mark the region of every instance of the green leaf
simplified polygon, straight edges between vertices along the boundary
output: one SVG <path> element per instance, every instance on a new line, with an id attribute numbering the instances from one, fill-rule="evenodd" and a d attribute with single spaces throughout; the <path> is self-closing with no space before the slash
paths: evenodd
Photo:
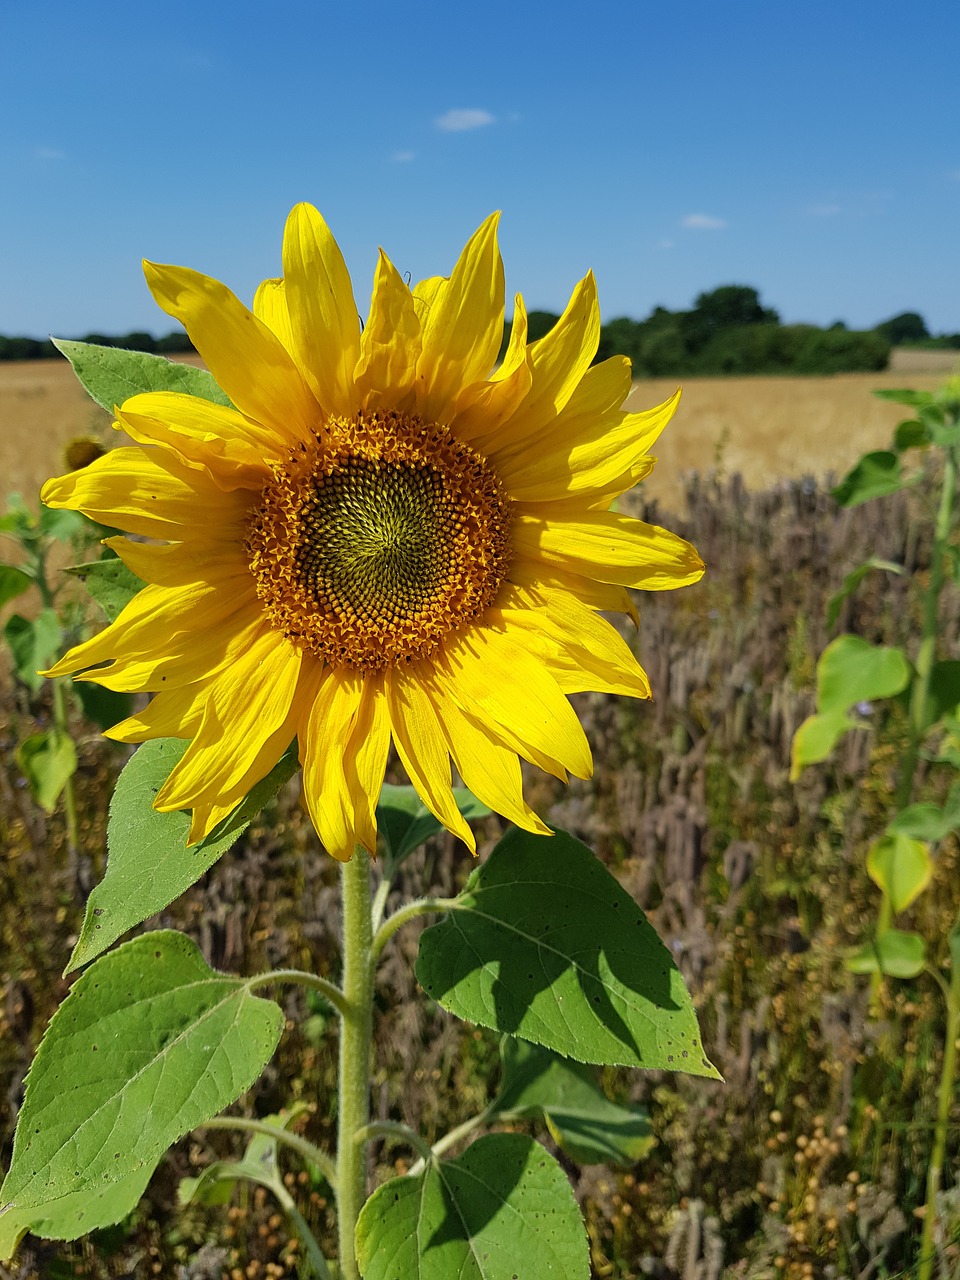
<path id="1" fill-rule="evenodd" d="M 843 601 L 854 592 L 864 578 L 875 569 L 902 575 L 906 572 L 903 567 L 893 562 L 872 556 L 846 576 L 840 590 L 829 600 L 827 616 L 827 627 L 831 630 L 836 623 Z"/>
<path id="2" fill-rule="evenodd" d="M 543 1120 L 557 1143 L 572 1158 L 583 1164 L 597 1163 L 631 1166 L 648 1154 L 655 1142 L 647 1112 L 640 1106 L 617 1106 L 606 1097 L 597 1083 L 593 1069 L 554 1054 L 544 1048 L 505 1036 L 501 1044 L 504 1076 L 493 1110 L 505 1121 L 524 1119 Z"/>
<path id="3" fill-rule="evenodd" d="M 907 836 L 930 843 L 937 843 L 952 831 L 960 829 L 960 782 L 954 782 L 943 808 L 931 803 L 919 803 L 908 806 L 895 816 L 887 828 L 889 834 Z"/>
<path id="4" fill-rule="evenodd" d="M 16 567 L 6 564 L 0 564 L 0 607 L 27 591 L 34 583 L 34 579 L 22 570 Z"/>
<path id="5" fill-rule="evenodd" d="M 929 724 L 933 724 L 943 716 L 955 714 L 960 704 L 960 660 L 943 660 L 935 663 L 931 671 L 929 687 L 930 702 L 927 709 L 927 719 Z"/>
<path id="6" fill-rule="evenodd" d="M 868 873 L 874 882 L 889 899 L 895 913 L 905 910 L 931 882 L 933 866 L 928 847 L 922 842 L 905 835 L 887 834 L 874 841 L 868 852 L 866 865 Z"/>
<path id="7" fill-rule="evenodd" d="M 67 782 L 77 769 L 78 762 L 75 745 L 69 734 L 55 726 L 29 736 L 18 746 L 16 753 L 17 762 L 28 781 L 34 798 L 47 813 L 52 813 Z"/>
<path id="8" fill-rule="evenodd" d="M 915 977 L 925 968 L 925 946 L 923 938 L 916 934 L 893 929 L 889 929 L 848 958 L 846 964 L 847 970 L 859 974 L 883 973 L 893 977 L 905 979 Z"/>
<path id="9" fill-rule="evenodd" d="M 54 344 L 70 362 L 79 380 L 95 402 L 112 414 L 115 406 L 121 406 L 126 399 L 140 393 L 154 391 L 171 391 L 200 397 L 217 404 L 228 406 L 232 404 L 209 372 L 191 365 L 172 361 L 150 354 L 73 341 L 53 339 Z"/>
<path id="10" fill-rule="evenodd" d="M 842 635 L 831 642 L 822 653 L 817 668 L 817 710 L 822 713 L 845 712 L 857 704 L 893 696 L 905 689 L 911 678 L 911 667 L 900 648 L 875 646 L 857 636 Z"/>
<path id="11" fill-rule="evenodd" d="M 539 1280 L 590 1280 L 587 1236 L 570 1186 L 558 1163 L 536 1142 L 520 1134 L 495 1134 L 476 1140 L 459 1159 L 430 1163 L 420 1175 L 392 1179 L 378 1188 L 362 1208 L 356 1230 L 358 1263 L 364 1280 L 511 1280 L 529 1277 Z"/>
<path id="12" fill-rule="evenodd" d="M 865 729 L 867 725 L 850 717 L 845 711 L 835 711 L 827 714 L 816 714 L 803 721 L 795 733 L 792 744 L 792 758 L 790 780 L 795 782 L 805 767 L 823 760 L 829 756 L 840 739 L 851 729 Z"/>
<path id="13" fill-rule="evenodd" d="M 217 1161 L 206 1167 L 198 1178 L 183 1178 L 179 1184 L 178 1199 L 181 1205 L 193 1203 L 208 1205 L 222 1205 L 229 1201 L 238 1181 L 246 1179 L 273 1189 L 281 1178 L 278 1160 L 278 1140 L 256 1132 L 251 1137 L 243 1156 L 237 1161 Z M 289 1131 L 293 1125 L 309 1108 L 306 1103 L 296 1102 L 291 1109 L 263 1117 L 262 1121 L 281 1133 Z"/>
<path id="14" fill-rule="evenodd" d="M 427 994 L 463 1019 L 538 1043 L 579 1061 L 673 1070 L 713 1078 L 719 1075 L 704 1055 L 693 1007 L 675 962 L 639 908 L 586 846 L 560 830 L 552 838 L 511 829 L 481 866 L 473 872 L 453 911 L 422 934 L 416 973 Z"/>
<path id="15" fill-rule="evenodd" d="M 932 403 L 932 397 L 930 393 L 908 389 L 885 389 L 875 389 L 872 394 L 877 398 L 903 405 L 918 408 L 926 406 Z"/>
<path id="16" fill-rule="evenodd" d="M 56 509 L 40 504 L 39 529 L 44 536 L 63 542 L 68 542 L 73 538 L 86 531 L 91 531 L 97 527 L 90 519 L 78 511 L 66 509 Z"/>
<path id="17" fill-rule="evenodd" d="M 441 824 L 427 809 L 413 786 L 384 784 L 377 807 L 378 830 L 384 846 L 382 865 L 384 876 L 391 877 L 399 864 L 411 853 L 441 829 Z M 488 816 L 491 811 L 466 789 L 461 787 L 453 790 L 454 799 L 461 813 L 468 822 Z"/>
<path id="18" fill-rule="evenodd" d="M 876 451 L 864 455 L 856 465 L 832 492 L 832 496 L 840 506 L 853 507 L 875 498 L 899 491 L 907 483 L 902 476 L 899 454 L 887 451 Z"/>
<path id="19" fill-rule="evenodd" d="M 195 944 L 183 934 L 163 930 L 137 938 L 104 957 L 79 978 L 50 1023 L 31 1068 L 17 1128 L 10 1170 L 0 1190 L 0 1257 L 7 1257 L 25 1231 L 55 1239 L 70 1239 L 116 1221 L 132 1207 L 166 1149 L 181 1136 L 237 1099 L 254 1081 L 276 1048 L 285 1020 L 279 1005 L 252 995 L 247 982 L 210 970 Z"/>
<path id="20" fill-rule="evenodd" d="M 45 681 L 38 671 L 49 667 L 55 659 L 62 641 L 62 629 L 56 612 L 49 608 L 43 608 L 34 620 L 29 620 L 18 614 L 11 615 L 4 629 L 4 634 L 11 652 L 17 677 L 32 691 L 37 692 Z"/>
<path id="21" fill-rule="evenodd" d="M 928 431 L 934 444 L 942 448 L 951 448 L 960 443 L 960 424 L 955 419 L 952 414 L 948 415 L 942 406 L 935 404 L 921 409 L 918 415 L 921 421 Z"/>
<path id="22" fill-rule="evenodd" d="M 100 560 L 69 567 L 66 571 L 82 581 L 90 595 L 103 611 L 110 623 L 114 622 L 123 609 L 146 584 L 131 571 L 118 557 L 109 556 Z"/>
<path id="23" fill-rule="evenodd" d="M 204 874 L 239 837 L 260 810 L 297 769 L 296 751 L 289 751 L 275 767 L 205 839 L 188 848 L 186 842 L 191 820 L 188 812 L 159 813 L 151 807 L 152 800 L 189 745 L 176 739 L 157 739 L 142 744 L 120 774 L 110 805 L 107 840 L 108 860 L 105 877 L 89 896 L 80 936 L 66 968 L 67 973 L 86 964 L 112 944 L 120 935 L 165 907 Z"/>
<path id="24" fill-rule="evenodd" d="M 919 448 L 928 447 L 932 442 L 932 438 L 928 429 L 922 422 L 916 419 L 908 419 L 898 424 L 894 432 L 894 448 L 899 454 L 911 448 Z"/>

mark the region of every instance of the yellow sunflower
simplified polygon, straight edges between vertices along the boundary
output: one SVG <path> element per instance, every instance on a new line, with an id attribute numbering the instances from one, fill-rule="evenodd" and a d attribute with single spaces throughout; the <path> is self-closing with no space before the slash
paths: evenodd
<path id="1" fill-rule="evenodd" d="M 504 287 L 494 214 L 472 236 L 449 278 L 432 277 L 410 289 L 381 251 L 366 326 L 361 325 L 344 259 L 320 213 L 303 203 L 287 219 L 282 278 L 263 282 L 249 311 L 223 284 L 189 269 L 144 263 L 157 304 L 181 322 L 234 409 L 179 393 L 136 394 L 117 410 L 118 425 L 136 442 L 44 486 L 43 499 L 152 541 L 108 540 L 145 586 L 103 633 L 71 650 L 47 675 L 77 674 L 115 690 L 153 692 L 150 705 L 108 732 L 126 744 L 172 735 L 192 742 L 154 801 L 159 811 L 193 809 L 190 842 L 203 838 L 272 767 L 297 737 L 305 802 L 323 844 L 337 859 L 349 859 L 357 844 L 376 849 L 375 809 L 392 743 L 414 787 L 439 821 L 473 848 L 475 843 L 453 800 L 451 764 L 479 799 L 524 829 L 548 832 L 523 798 L 519 756 L 560 778 L 591 775 L 591 751 L 567 695 L 587 689 L 649 698 L 648 680 L 624 640 L 599 611 L 635 612 L 626 588 L 670 589 L 697 581 L 704 569 L 696 550 L 672 532 L 610 511 L 611 502 L 651 470 L 649 449 L 675 409 L 678 396 L 645 413 L 620 410 L 631 385 L 630 361 L 618 356 L 592 367 L 601 325 L 594 277 L 585 276 L 550 334 L 528 344 L 526 312 L 518 294 L 505 359 L 496 367 L 503 329 Z"/>

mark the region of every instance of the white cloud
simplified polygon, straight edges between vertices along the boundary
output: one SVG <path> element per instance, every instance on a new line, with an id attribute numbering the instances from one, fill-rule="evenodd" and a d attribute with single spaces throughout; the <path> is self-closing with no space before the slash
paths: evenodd
<path id="1" fill-rule="evenodd" d="M 693 213 L 682 217 L 680 225 L 686 228 L 701 230 L 724 229 L 727 225 L 726 221 L 713 216 L 701 213 Z"/>
<path id="2" fill-rule="evenodd" d="M 669 250 L 675 248 L 675 242 L 670 238 L 660 239 L 658 247 L 663 250 Z"/>
<path id="3" fill-rule="evenodd" d="M 443 131 L 452 132 L 465 131 L 483 127 L 494 123 L 494 116 L 486 110 L 475 108 L 468 109 L 451 109 L 435 120 L 436 127 Z"/>
<path id="4" fill-rule="evenodd" d="M 415 159 L 415 152 L 407 150 L 399 150 L 392 153 L 390 158 L 392 163 L 408 163 Z"/>
<path id="5" fill-rule="evenodd" d="M 66 153 L 60 149 L 45 147 L 35 148 L 34 154 L 37 159 L 45 161 L 59 161 L 66 158 Z"/>

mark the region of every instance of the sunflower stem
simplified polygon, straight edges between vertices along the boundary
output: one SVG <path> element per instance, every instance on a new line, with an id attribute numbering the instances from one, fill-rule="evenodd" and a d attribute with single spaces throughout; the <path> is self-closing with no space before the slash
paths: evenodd
<path id="1" fill-rule="evenodd" d="M 337 1165 L 339 1260 L 341 1280 L 360 1280 L 355 1247 L 356 1222 L 366 1198 L 366 1140 L 360 1135 L 369 1123 L 370 1065 L 372 1034 L 373 993 L 372 920 L 369 854 L 358 846 L 352 859 L 342 866 L 343 994 L 346 1002 L 341 1021 L 339 1076 L 339 1111 Z"/>

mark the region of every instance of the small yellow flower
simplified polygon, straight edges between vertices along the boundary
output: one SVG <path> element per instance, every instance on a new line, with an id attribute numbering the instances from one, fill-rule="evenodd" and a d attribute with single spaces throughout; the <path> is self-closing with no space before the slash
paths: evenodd
<path id="1" fill-rule="evenodd" d="M 528 345 L 525 308 L 518 294 L 506 358 L 496 367 L 505 310 L 503 272 L 492 215 L 471 238 L 449 278 L 431 277 L 411 290 L 382 251 L 363 329 L 340 249 L 316 209 L 302 203 L 291 212 L 283 243 L 283 278 L 263 282 L 249 311 L 224 285 L 185 268 L 144 264 L 158 305 L 180 321 L 235 409 L 178 393 L 146 393 L 125 401 L 116 424 L 137 441 L 43 487 L 47 505 L 75 509 L 151 542 L 110 539 L 117 553 L 147 585 L 107 630 L 70 651 L 48 674 L 78 674 L 112 689 L 155 693 L 147 708 L 109 731 L 128 744 L 169 735 L 193 740 L 154 802 L 159 810 L 193 809 L 190 841 L 201 839 L 267 773 L 296 736 L 308 811 L 327 850 L 347 860 L 358 843 L 375 850 L 375 809 L 391 743 L 423 801 L 446 827 L 475 847 L 451 793 L 451 759 L 466 785 L 485 803 L 528 831 L 548 830 L 523 799 L 519 756 L 562 778 L 591 774 L 590 748 L 566 695 L 588 689 L 648 698 L 649 682 L 624 641 L 598 611 L 634 612 L 626 588 L 665 589 L 696 582 L 704 567 L 691 545 L 664 529 L 609 511 L 612 501 L 651 470 L 650 447 L 674 411 L 678 396 L 645 413 L 620 410 L 631 384 L 629 361 L 619 356 L 592 367 L 601 323 L 592 273 L 582 279 L 554 330 Z"/>

